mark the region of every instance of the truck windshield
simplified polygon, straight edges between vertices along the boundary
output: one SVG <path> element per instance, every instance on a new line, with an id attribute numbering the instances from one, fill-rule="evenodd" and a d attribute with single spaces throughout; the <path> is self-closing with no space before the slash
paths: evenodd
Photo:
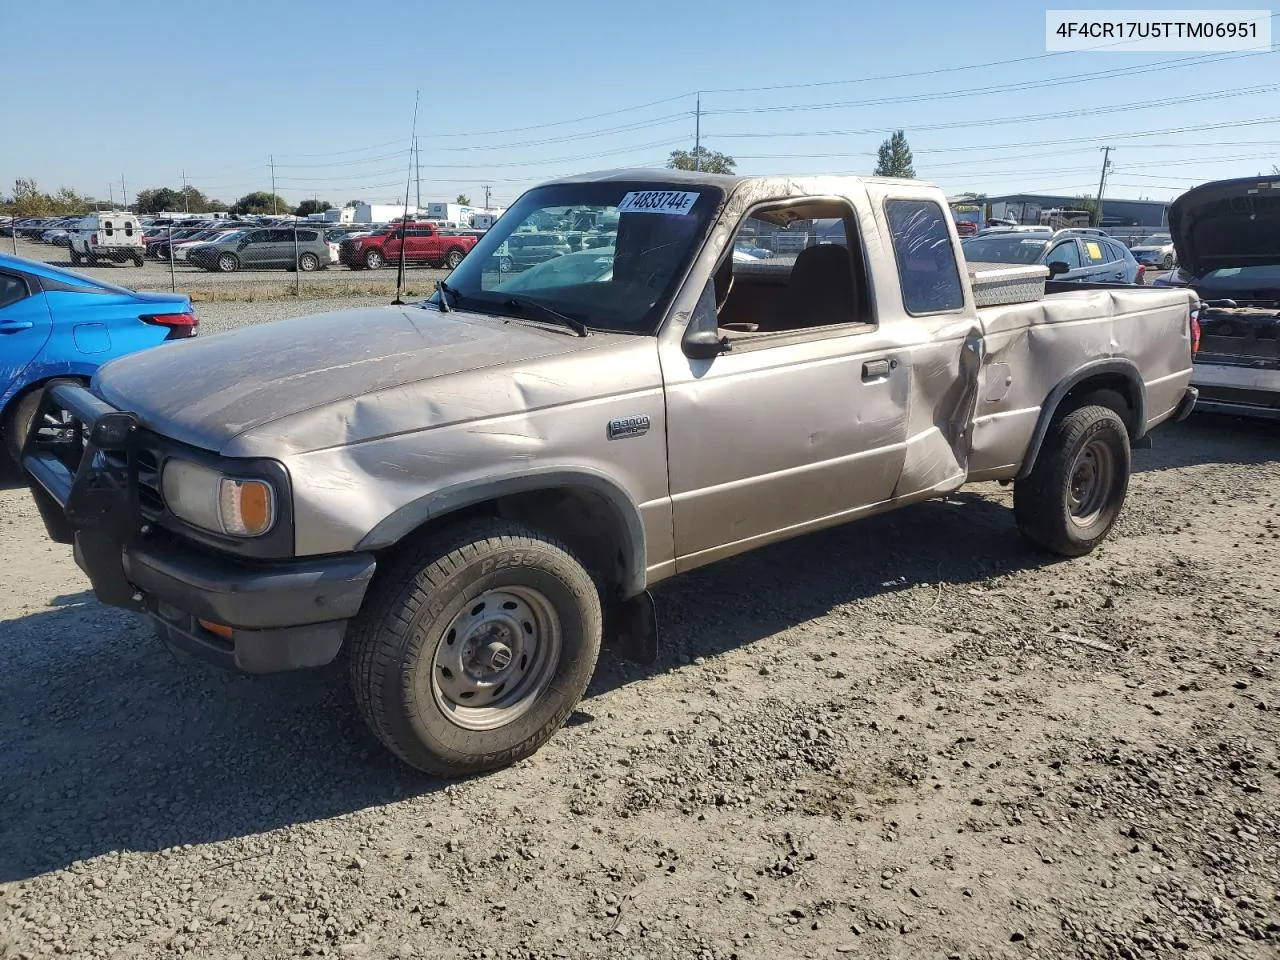
<path id="1" fill-rule="evenodd" d="M 461 308 L 508 314 L 513 298 L 535 301 L 598 329 L 635 333 L 653 333 L 724 197 L 721 189 L 703 184 L 595 182 L 550 185 L 529 191 L 483 236 L 447 281 Z"/>

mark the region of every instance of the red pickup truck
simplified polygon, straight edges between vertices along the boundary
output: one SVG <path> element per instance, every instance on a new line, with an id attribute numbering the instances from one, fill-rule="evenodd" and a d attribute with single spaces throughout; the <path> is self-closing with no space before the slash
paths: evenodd
<path id="1" fill-rule="evenodd" d="M 475 236 L 442 234 L 434 224 L 423 222 L 411 222 L 404 224 L 396 224 L 378 233 L 342 241 L 339 252 L 340 261 L 352 269 L 379 269 L 389 262 L 397 263 L 401 255 L 401 245 L 404 244 L 404 257 L 407 262 L 421 263 L 455 269 L 478 240 Z"/>

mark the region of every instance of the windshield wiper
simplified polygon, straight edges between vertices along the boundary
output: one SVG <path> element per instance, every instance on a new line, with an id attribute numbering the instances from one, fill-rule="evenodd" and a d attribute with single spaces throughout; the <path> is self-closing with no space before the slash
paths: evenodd
<path id="1" fill-rule="evenodd" d="M 520 298 L 511 298 L 506 300 L 504 305 L 509 308 L 521 312 L 532 311 L 547 319 L 557 322 L 572 329 L 580 337 L 586 337 L 591 334 L 586 325 L 580 320 L 576 318 L 533 300 Z"/>
<path id="2" fill-rule="evenodd" d="M 439 293 L 438 305 L 441 313 L 448 313 L 461 299 L 461 295 L 456 289 L 452 287 L 443 279 L 437 282 L 437 289 Z M 447 301 L 451 295 L 454 300 L 453 306 Z"/>

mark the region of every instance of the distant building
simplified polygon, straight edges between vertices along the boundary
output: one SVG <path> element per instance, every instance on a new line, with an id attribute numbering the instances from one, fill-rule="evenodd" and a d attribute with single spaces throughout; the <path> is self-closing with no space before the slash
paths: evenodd
<path id="1" fill-rule="evenodd" d="M 985 198 L 987 218 L 1008 218 L 1023 224 L 1039 224 L 1041 212 L 1053 209 L 1078 209 L 1081 203 L 1080 197 L 1050 195 L 1016 194 Z M 1102 227 L 1166 227 L 1168 222 L 1168 202 L 1124 199 L 1104 197 L 1102 205 Z"/>

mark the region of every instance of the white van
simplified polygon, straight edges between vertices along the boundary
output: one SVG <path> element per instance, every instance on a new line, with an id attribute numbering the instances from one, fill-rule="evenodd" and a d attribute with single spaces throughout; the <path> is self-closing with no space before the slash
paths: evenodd
<path id="1" fill-rule="evenodd" d="M 143 241 L 143 228 L 135 214 L 124 211 L 120 212 L 101 212 L 82 218 L 70 235 L 70 258 L 73 265 L 79 265 L 83 260 L 94 266 L 100 258 L 121 262 L 131 259 L 138 266 L 143 266 L 145 247 Z"/>

